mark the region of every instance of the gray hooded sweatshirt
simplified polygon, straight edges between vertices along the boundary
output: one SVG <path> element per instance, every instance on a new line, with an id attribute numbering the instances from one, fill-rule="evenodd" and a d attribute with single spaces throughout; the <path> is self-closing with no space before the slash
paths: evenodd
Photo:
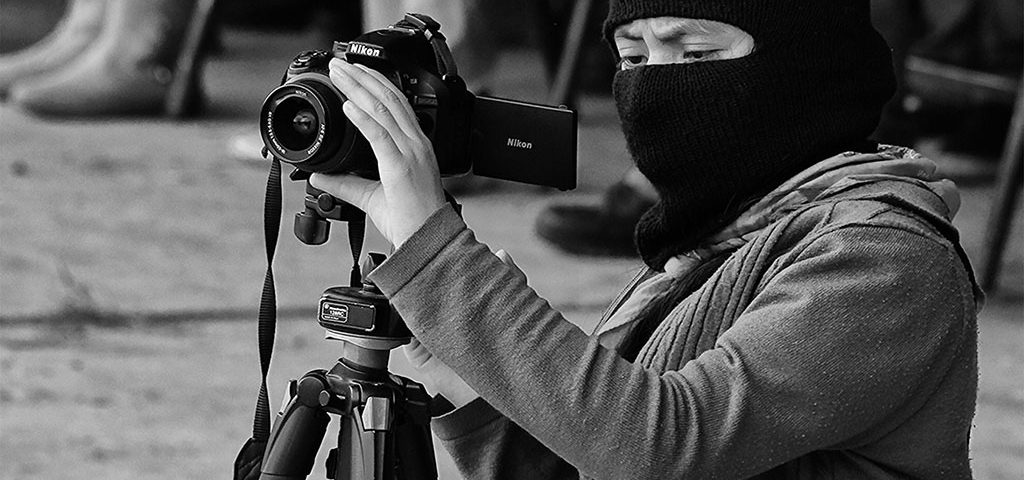
<path id="1" fill-rule="evenodd" d="M 710 280 L 671 312 L 632 364 L 563 318 L 481 242 L 450 207 L 442 207 L 370 277 L 386 293 L 418 339 L 483 397 L 434 421 L 432 426 L 467 478 L 735 479 L 742 478 L 971 478 L 968 445 L 977 387 L 976 319 L 981 297 L 943 200 L 922 182 L 895 177 L 848 182 L 779 217 L 731 256 Z"/>

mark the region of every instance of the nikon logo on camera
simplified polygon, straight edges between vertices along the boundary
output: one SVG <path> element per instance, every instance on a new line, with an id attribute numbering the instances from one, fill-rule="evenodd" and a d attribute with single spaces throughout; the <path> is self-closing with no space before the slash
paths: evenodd
<path id="1" fill-rule="evenodd" d="M 350 53 L 363 56 L 375 57 L 382 58 L 382 50 L 378 47 L 361 43 L 351 42 L 346 53 Z"/>
<path id="2" fill-rule="evenodd" d="M 532 149 L 532 143 L 523 141 L 519 139 L 513 138 L 508 138 L 507 142 L 507 146 L 517 148 L 523 149 L 527 150 Z"/>

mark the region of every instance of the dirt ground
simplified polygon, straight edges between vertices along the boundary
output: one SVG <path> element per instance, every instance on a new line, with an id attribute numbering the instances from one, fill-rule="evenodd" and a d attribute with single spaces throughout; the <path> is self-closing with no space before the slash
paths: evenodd
<path id="1" fill-rule="evenodd" d="M 4 327 L 0 335 L 0 478 L 9 479 L 205 479 L 230 478 L 231 464 L 241 441 L 248 437 L 259 372 L 252 323 L 235 321 L 198 321 L 112 328 L 67 324 L 63 325 Z M 1021 427 L 1021 409 L 1024 399 L 1020 381 L 1021 349 L 1020 325 L 986 314 L 981 324 L 981 388 L 971 450 L 977 480 L 1016 480 L 1024 469 L 1024 431 Z M 281 322 L 270 383 L 275 409 L 286 380 L 315 368 L 329 368 L 340 352 L 337 343 L 322 340 L 322 330 L 309 318 L 295 318 Z M 459 478 L 444 450 L 436 451 L 442 479 Z M 320 452 L 312 478 L 322 478 L 328 440 Z M 401 375 L 409 373 L 401 353 L 393 357 L 392 369 Z"/>
<path id="2" fill-rule="evenodd" d="M 37 119 L 4 105 L 0 112 L 0 479 L 80 478 L 91 479 L 227 478 L 238 447 L 249 433 L 259 374 L 255 335 L 255 312 L 263 275 L 262 212 L 265 166 L 227 158 L 226 143 L 233 134 L 254 129 L 256 111 L 291 56 L 305 46 L 301 38 L 230 33 L 225 36 L 225 53 L 208 64 L 206 82 L 210 112 L 197 121 L 140 120 L 64 121 Z M 979 322 L 981 385 L 971 447 L 976 477 L 981 480 L 1024 478 L 1024 251 L 1020 208 L 1004 265 L 1003 290 L 991 296 Z M 585 260 L 560 254 L 533 237 L 532 218 L 555 194 L 531 188 L 504 186 L 492 193 L 464 198 L 466 218 L 485 242 L 510 251 L 538 291 L 585 329 L 592 324 L 602 307 L 639 266 L 632 260 Z M 338 345 L 327 341 L 309 313 L 324 287 L 344 282 L 349 264 L 343 227 L 337 225 L 329 245 L 315 248 L 299 244 L 290 233 L 290 217 L 302 200 L 297 185 L 285 184 L 285 220 L 276 267 L 279 301 L 288 318 L 281 320 L 270 385 L 275 408 L 286 380 L 312 369 L 330 367 L 339 353 Z M 629 164 L 607 99 L 589 99 L 581 107 L 580 192 L 560 197 L 592 201 L 601 187 L 614 181 Z M 991 186 L 964 186 L 964 206 L 957 219 L 968 252 L 976 259 Z M 535 57 L 513 56 L 503 62 L 506 95 L 531 100 L 541 99 Z M 439 451 L 443 478 L 456 478 L 448 459 Z M 392 361 L 396 373 L 408 371 L 401 354 Z M 367 249 L 382 250 L 382 240 L 372 235 Z M 321 460 L 311 478 L 323 478 Z"/>

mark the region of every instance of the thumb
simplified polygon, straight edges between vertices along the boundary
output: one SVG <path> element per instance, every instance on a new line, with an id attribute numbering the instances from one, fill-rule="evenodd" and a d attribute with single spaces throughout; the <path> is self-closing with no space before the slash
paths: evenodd
<path id="1" fill-rule="evenodd" d="M 376 198 L 381 190 L 381 182 L 347 174 L 331 175 L 320 173 L 314 173 L 309 177 L 309 182 L 313 187 L 328 193 L 344 201 L 369 214 L 369 209 L 373 207 Z"/>
<path id="2" fill-rule="evenodd" d="M 526 276 L 525 274 L 514 261 L 509 253 L 503 249 L 499 249 L 495 254 L 500 260 L 512 269 L 514 273 L 525 280 Z"/>
<path id="3" fill-rule="evenodd" d="M 931 187 L 932 191 L 939 195 L 948 208 L 949 212 L 948 216 L 950 221 L 954 218 L 961 205 L 961 197 L 958 189 L 953 181 L 946 179 L 935 181 L 927 182 L 927 186 Z"/>
<path id="4" fill-rule="evenodd" d="M 433 356 L 417 339 L 413 338 L 410 343 L 405 345 L 403 349 L 407 359 L 414 368 L 419 369 L 423 367 Z"/>

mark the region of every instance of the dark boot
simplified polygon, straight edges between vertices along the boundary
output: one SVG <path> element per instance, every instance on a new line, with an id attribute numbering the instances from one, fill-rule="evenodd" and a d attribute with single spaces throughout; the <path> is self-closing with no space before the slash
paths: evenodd
<path id="1" fill-rule="evenodd" d="M 110 0 L 103 30 L 93 46 L 64 68 L 34 82 L 15 85 L 11 92 L 11 100 L 26 110 L 40 115 L 57 116 L 86 116 L 149 115 L 162 113 L 167 95 L 174 77 L 174 69 L 196 1 L 192 0 Z"/>
<path id="2" fill-rule="evenodd" d="M 63 67 L 74 58 L 82 54 L 98 37 L 102 27 L 107 0 L 71 0 L 64 16 L 51 33 L 38 42 L 27 48 L 7 55 L 0 55 L 0 98 L 6 98 L 10 87 L 17 81 L 31 79 Z"/>
<path id="3" fill-rule="evenodd" d="M 636 257 L 637 253 L 634 244 L 634 228 L 644 212 L 654 205 L 655 200 L 620 180 L 605 192 L 601 204 L 591 205 L 572 205 L 560 204 L 550 205 L 541 212 L 535 223 L 535 230 L 538 235 L 560 249 L 572 254 L 600 256 Z"/>

